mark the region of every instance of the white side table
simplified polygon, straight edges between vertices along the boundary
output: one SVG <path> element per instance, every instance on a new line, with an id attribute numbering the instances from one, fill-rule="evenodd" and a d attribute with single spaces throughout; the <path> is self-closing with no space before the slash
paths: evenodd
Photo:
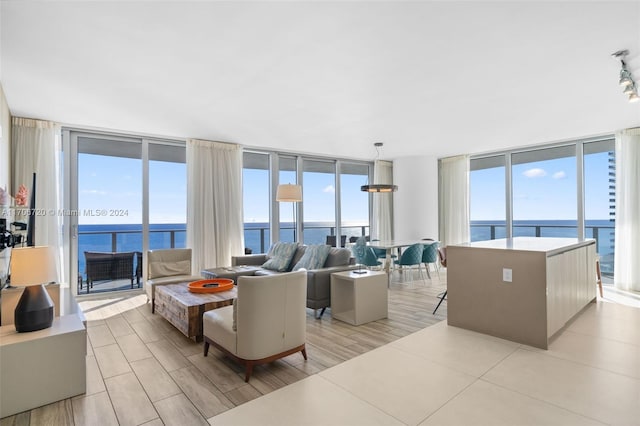
<path id="1" fill-rule="evenodd" d="M 57 401 L 85 393 L 86 389 L 86 330 L 81 318 L 75 314 L 54 317 L 53 325 L 49 328 L 32 332 L 17 333 L 13 324 L 0 327 L 0 417 L 4 417 L 45 405 Z"/>
<path id="2" fill-rule="evenodd" d="M 380 271 L 367 271 L 361 275 L 350 271 L 331 273 L 331 309 L 332 317 L 354 325 L 359 325 L 388 317 L 388 302 L 387 273 Z"/>

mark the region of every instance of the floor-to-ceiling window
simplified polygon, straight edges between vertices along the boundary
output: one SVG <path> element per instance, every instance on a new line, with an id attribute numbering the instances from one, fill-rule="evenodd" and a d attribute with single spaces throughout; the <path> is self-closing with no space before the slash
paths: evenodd
<path id="1" fill-rule="evenodd" d="M 155 142 L 148 145 L 149 160 L 149 249 L 178 248 L 186 248 L 186 226 L 187 188 L 186 153 L 184 145 L 179 145 Z"/>
<path id="2" fill-rule="evenodd" d="M 371 163 L 348 160 L 312 157 L 289 153 L 244 151 L 243 179 L 245 245 L 255 253 L 265 252 L 273 241 L 298 241 L 307 244 L 327 244 L 327 238 L 336 237 L 338 243 L 342 242 L 337 233 L 344 235 L 347 242 L 351 236 L 365 235 L 369 233 L 369 194 L 360 191 L 360 186 L 367 183 L 370 178 Z M 299 203 L 275 202 L 275 190 L 278 184 L 301 184 L 303 189 L 303 201 Z M 303 229 L 302 235 L 297 235 L 296 227 Z M 273 235 L 269 234 L 269 229 L 273 229 Z"/>
<path id="3" fill-rule="evenodd" d="M 606 276 L 613 274 L 614 243 L 615 224 L 613 217 L 615 202 L 615 161 L 613 136 L 524 150 L 517 150 L 480 156 L 471 159 L 470 188 L 471 214 L 471 241 L 501 238 L 507 236 L 578 237 L 595 238 L 603 272 Z"/>
<path id="4" fill-rule="evenodd" d="M 340 216 L 341 234 L 346 236 L 348 241 L 354 237 L 369 235 L 369 193 L 361 191 L 361 186 L 366 185 L 369 180 L 369 165 L 345 162 L 340 162 Z"/>
<path id="5" fill-rule="evenodd" d="M 470 214 L 471 226 L 470 233 L 471 241 L 476 241 L 505 238 L 506 234 L 506 222 L 505 155 L 480 158 L 470 162 Z"/>
<path id="6" fill-rule="evenodd" d="M 512 154 L 513 228 L 513 236 L 562 237 L 577 237 L 577 211 L 576 168 L 575 145 L 557 147 L 520 152 Z"/>
<path id="7" fill-rule="evenodd" d="M 109 253 L 116 252 L 143 252 L 142 231 L 142 144 L 139 140 L 119 137 L 108 138 L 88 135 L 77 137 L 77 196 L 78 206 L 77 243 L 78 275 L 83 282 L 90 279 L 86 262 L 87 252 Z M 103 289 L 111 290 L 122 287 L 118 284 L 106 284 L 101 286 L 94 282 L 94 290 L 99 291 Z"/>
<path id="8" fill-rule="evenodd" d="M 69 230 L 68 244 L 64 244 L 69 261 L 68 268 L 70 279 L 78 284 L 78 293 L 131 289 L 131 278 L 137 283 L 143 280 L 143 254 L 150 249 L 185 247 L 186 221 L 186 167 L 184 142 L 152 139 L 127 135 L 119 135 L 64 129 L 63 134 L 63 143 L 65 147 L 66 176 L 69 193 L 65 198 L 65 208 L 74 214 L 65 215 L 65 229 Z M 106 266 L 99 265 L 101 278 L 89 289 L 85 284 L 88 278 L 85 252 L 96 252 L 100 254 L 121 253 L 132 253 L 132 272 L 106 273 Z M 97 264 L 107 260 L 93 260 Z M 109 280 L 109 275 L 118 276 Z"/>
<path id="9" fill-rule="evenodd" d="M 335 161 L 329 161 L 304 159 L 303 164 L 303 197 L 304 207 L 303 236 L 305 244 L 324 244 L 328 242 L 327 237 L 336 236 L 335 182 L 336 178 Z"/>
<path id="10" fill-rule="evenodd" d="M 270 203 L 270 188 L 269 184 L 270 180 L 270 164 L 269 155 L 264 153 L 244 152 L 243 157 L 243 198 L 244 220 L 244 236 L 245 248 L 250 249 L 254 253 L 261 253 L 269 245 L 270 239 L 269 231 Z"/>
<path id="11" fill-rule="evenodd" d="M 296 234 L 296 219 L 298 206 L 293 202 L 283 202 L 279 204 L 279 241 L 292 242 L 297 241 Z M 280 155 L 278 163 L 279 164 L 278 179 L 278 184 L 298 184 L 297 173 L 297 157 Z"/>
<path id="12" fill-rule="evenodd" d="M 615 203 L 615 145 L 613 140 L 603 140 L 584 144 L 584 175 L 585 237 L 597 239 L 597 251 L 600 257 L 602 274 L 612 276 L 614 271 Z"/>

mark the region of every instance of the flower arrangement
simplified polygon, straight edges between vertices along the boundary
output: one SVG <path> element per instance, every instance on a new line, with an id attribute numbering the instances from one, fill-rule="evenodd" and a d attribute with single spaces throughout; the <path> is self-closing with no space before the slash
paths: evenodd
<path id="1" fill-rule="evenodd" d="M 28 200 L 28 190 L 22 183 L 19 187 L 18 192 L 15 197 L 15 204 L 22 207 L 27 206 Z M 4 188 L 0 188 L 0 206 L 11 206 L 11 200 L 12 198 L 8 191 Z"/>
<path id="2" fill-rule="evenodd" d="M 19 187 L 18 192 L 15 197 L 15 201 L 17 206 L 27 206 L 27 204 L 28 192 L 26 188 L 22 183 Z"/>

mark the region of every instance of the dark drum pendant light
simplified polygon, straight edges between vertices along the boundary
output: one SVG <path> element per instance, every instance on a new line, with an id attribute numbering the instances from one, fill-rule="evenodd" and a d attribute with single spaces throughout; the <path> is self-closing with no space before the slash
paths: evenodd
<path id="1" fill-rule="evenodd" d="M 368 184 L 361 186 L 361 191 L 365 192 L 374 193 L 386 193 L 395 192 L 399 189 L 397 185 L 389 184 Z M 383 146 L 383 142 L 377 142 L 373 144 L 376 149 L 377 154 L 376 159 L 377 160 L 379 156 L 379 148 Z"/>
<path id="2" fill-rule="evenodd" d="M 361 186 L 361 191 L 366 192 L 376 193 L 383 192 L 395 192 L 399 189 L 397 185 L 385 184 L 374 184 L 372 185 L 365 185 Z"/>

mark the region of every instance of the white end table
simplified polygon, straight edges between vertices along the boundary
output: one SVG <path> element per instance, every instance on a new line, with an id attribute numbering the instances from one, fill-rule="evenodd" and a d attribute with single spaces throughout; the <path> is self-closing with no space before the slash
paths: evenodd
<path id="1" fill-rule="evenodd" d="M 361 274 L 354 273 L 354 271 L 331 273 L 331 311 L 332 317 L 354 325 L 359 325 L 388 317 L 388 302 L 387 273 L 380 271 L 367 271 Z"/>
<path id="2" fill-rule="evenodd" d="M 4 417 L 85 393 L 86 389 L 86 330 L 81 318 L 75 314 L 55 317 L 51 327 L 41 330 L 31 332 L 17 333 L 13 324 L 0 327 L 0 417 Z"/>

